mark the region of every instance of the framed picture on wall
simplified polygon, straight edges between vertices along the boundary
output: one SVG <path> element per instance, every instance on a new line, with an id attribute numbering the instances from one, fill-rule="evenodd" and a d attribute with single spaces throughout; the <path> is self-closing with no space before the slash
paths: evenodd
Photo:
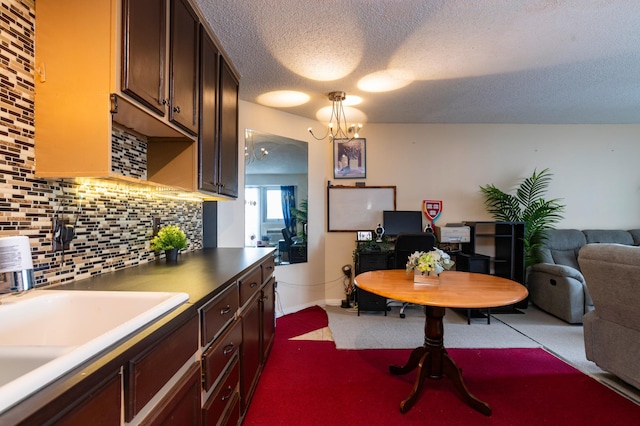
<path id="1" fill-rule="evenodd" d="M 334 179 L 355 179 L 366 178 L 366 139 L 362 138 L 355 138 L 350 140 L 346 139 L 334 139 Z"/>

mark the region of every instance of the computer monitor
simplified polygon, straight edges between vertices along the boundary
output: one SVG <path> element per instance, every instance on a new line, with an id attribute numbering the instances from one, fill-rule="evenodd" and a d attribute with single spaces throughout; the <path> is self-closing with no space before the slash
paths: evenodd
<path id="1" fill-rule="evenodd" d="M 383 225 L 386 235 L 390 237 L 394 237 L 403 232 L 406 233 L 419 233 L 423 231 L 422 224 L 422 211 L 402 211 L 396 210 L 394 211 L 383 211 Z"/>

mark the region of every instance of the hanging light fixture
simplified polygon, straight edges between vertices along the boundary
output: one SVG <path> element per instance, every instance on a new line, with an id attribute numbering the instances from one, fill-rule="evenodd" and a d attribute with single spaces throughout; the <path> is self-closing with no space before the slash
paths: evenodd
<path id="1" fill-rule="evenodd" d="M 327 132 L 323 137 L 319 138 L 315 136 L 310 126 L 307 131 L 317 140 L 322 140 L 328 137 L 330 142 L 336 139 L 344 139 L 351 140 L 359 137 L 359 132 L 363 127 L 361 123 L 348 124 L 346 118 L 344 110 L 343 103 L 346 97 L 346 93 L 342 91 L 329 92 L 328 98 L 332 103 L 332 109 L 328 124 Z"/>
<path id="2" fill-rule="evenodd" d="M 256 152 L 256 149 L 253 136 L 253 130 L 249 129 L 245 129 L 245 149 L 244 147 L 245 163 L 249 164 L 257 160 L 258 161 L 265 159 L 269 153 L 265 148 L 260 148 L 259 152 Z"/>

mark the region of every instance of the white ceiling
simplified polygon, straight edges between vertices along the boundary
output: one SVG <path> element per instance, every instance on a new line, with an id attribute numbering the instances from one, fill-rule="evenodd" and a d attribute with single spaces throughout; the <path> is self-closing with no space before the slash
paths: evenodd
<path id="1" fill-rule="evenodd" d="M 293 90 L 307 93 L 311 100 L 300 106 L 281 109 L 313 119 L 319 109 L 328 105 L 327 93 L 338 89 L 361 97 L 363 102 L 356 107 L 363 115 L 360 119 L 354 111 L 347 111 L 347 119 L 375 123 L 640 123 L 640 0 L 242 0 L 195 0 L 205 15 L 225 51 L 241 75 L 240 99 L 257 103 L 258 96 L 268 91 Z M 361 89 L 362 78 L 372 79 L 386 73 L 407 86 L 390 91 L 378 92 Z"/>

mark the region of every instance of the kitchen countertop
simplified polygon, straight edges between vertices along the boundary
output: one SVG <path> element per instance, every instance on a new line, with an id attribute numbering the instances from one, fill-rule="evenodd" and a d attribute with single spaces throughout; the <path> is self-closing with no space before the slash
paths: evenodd
<path id="1" fill-rule="evenodd" d="M 239 278 L 242 272 L 263 260 L 267 256 L 273 252 L 274 248 L 211 248 L 180 254 L 177 263 L 168 263 L 163 260 L 100 275 L 86 279 L 49 287 L 58 290 L 89 290 L 185 292 L 189 294 L 189 303 L 198 307 L 207 300 L 215 295 L 220 286 L 232 280 Z"/>
<path id="2" fill-rule="evenodd" d="M 273 252 L 273 248 L 211 248 L 180 254 L 177 264 L 167 263 L 163 260 L 100 275 L 95 277 L 48 287 L 57 290 L 145 291 L 184 292 L 189 293 L 189 300 L 182 305 L 143 329 L 120 342 L 61 377 L 50 385 L 0 415 L 0 424 L 17 424 L 22 421 L 32 422 L 39 420 L 29 416 L 47 404 L 53 404 L 62 406 L 70 404 L 75 396 L 63 393 L 73 387 L 81 387 L 82 381 L 91 376 L 92 382 L 128 361 L 133 353 L 161 338 L 172 331 L 189 318 L 193 316 L 199 307 L 226 288 L 225 284 L 232 282 L 242 276 L 243 272 L 259 264 Z"/>

